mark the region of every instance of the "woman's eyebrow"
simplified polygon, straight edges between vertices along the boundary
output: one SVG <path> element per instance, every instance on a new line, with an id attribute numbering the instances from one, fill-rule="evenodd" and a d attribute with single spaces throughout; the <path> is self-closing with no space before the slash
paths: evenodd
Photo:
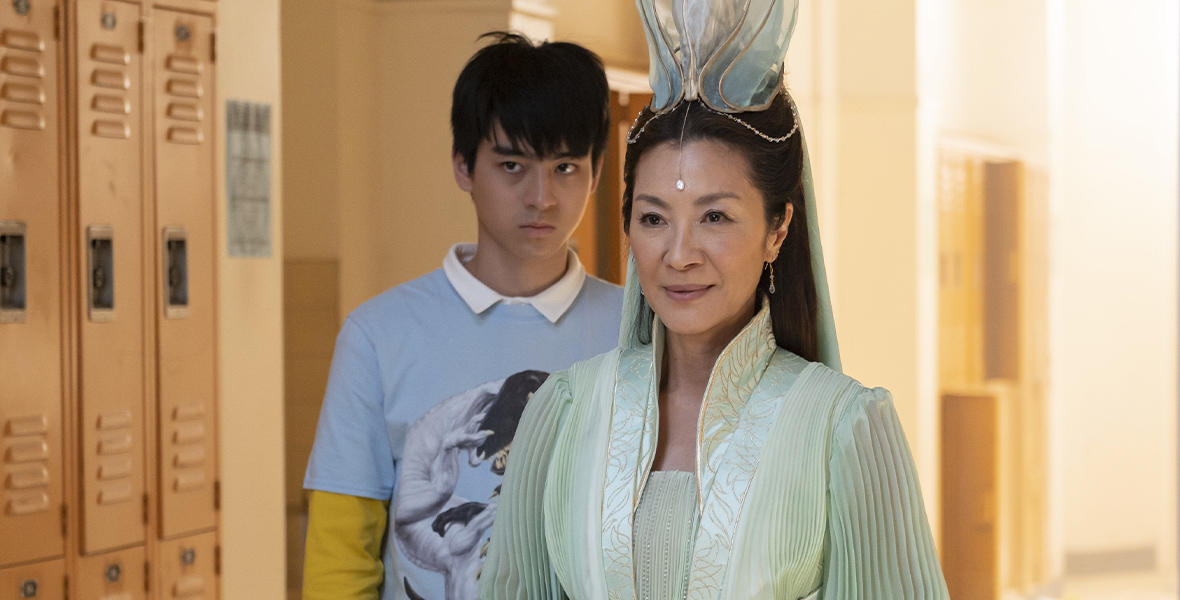
<path id="1" fill-rule="evenodd" d="M 741 199 L 737 194 L 730 192 L 716 192 L 701 196 L 693 201 L 694 206 L 700 207 L 720 200 L 729 199 Z M 641 201 L 653 204 L 661 208 L 668 208 L 668 203 L 657 197 L 646 194 L 641 194 L 635 197 L 635 201 Z"/>

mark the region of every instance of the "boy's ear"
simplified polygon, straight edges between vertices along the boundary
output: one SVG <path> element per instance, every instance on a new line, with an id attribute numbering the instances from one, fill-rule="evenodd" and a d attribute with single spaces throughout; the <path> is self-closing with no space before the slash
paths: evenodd
<path id="1" fill-rule="evenodd" d="M 605 160 L 605 151 L 594 163 L 593 172 L 594 170 L 594 175 L 590 191 L 590 195 L 594 195 L 597 191 L 600 180 L 603 172 L 603 168 Z"/>
<path id="2" fill-rule="evenodd" d="M 471 193 L 473 186 L 472 179 L 472 175 L 465 159 L 460 152 L 453 151 L 452 156 L 453 172 L 455 180 L 459 188 L 466 193 Z"/>

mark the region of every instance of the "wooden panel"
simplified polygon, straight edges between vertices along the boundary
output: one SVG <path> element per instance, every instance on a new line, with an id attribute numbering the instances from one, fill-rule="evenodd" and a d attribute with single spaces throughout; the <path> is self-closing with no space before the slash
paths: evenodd
<path id="1" fill-rule="evenodd" d="M 956 600 L 995 600 L 999 598 L 998 579 L 998 545 L 999 541 L 998 512 L 998 401 L 994 395 L 944 394 L 942 398 L 942 564 L 950 596 Z"/>
<path id="2" fill-rule="evenodd" d="M 62 320 L 60 152 L 60 115 L 58 105 L 58 43 L 55 39 L 55 2 L 31 2 L 22 16 L 9 2 L 0 9 L 0 62 L 7 66 L 0 74 L 0 143 L 5 165 L 0 184 L 0 314 L 0 540 L 21 540 L 17 543 L 0 543 L 0 566 L 60 556 L 64 551 L 60 525 L 63 463 L 62 438 Z M 7 588 L 0 590 L 0 598 L 7 597 Z"/>
<path id="3" fill-rule="evenodd" d="M 191 598 L 199 598 L 203 600 L 214 600 L 219 597 L 217 569 L 217 533 L 211 532 L 161 543 L 158 550 L 159 580 L 157 598 L 164 600 Z"/>
<path id="4" fill-rule="evenodd" d="M 144 447 L 144 388 L 145 368 L 143 287 L 141 112 L 141 55 L 138 51 L 140 8 L 133 4 L 104 0 L 78 0 L 76 9 L 77 41 L 78 179 L 79 243 L 80 339 L 80 415 L 78 420 L 81 458 L 83 553 L 91 554 L 143 541 Z M 88 238 L 97 233 L 110 236 L 113 261 L 99 278 L 91 269 L 103 261 L 94 259 Z M 113 101 L 122 101 L 127 108 L 122 114 L 105 111 Z M 96 300 L 100 288 L 111 293 L 110 302 Z"/>
<path id="5" fill-rule="evenodd" d="M 623 169 L 627 146 L 627 135 L 636 117 L 651 100 L 651 94 L 641 94 L 610 91 L 611 129 L 598 189 L 594 202 L 594 224 L 595 270 L 587 270 L 600 278 L 622 285 L 626 272 L 627 246 L 622 224 L 621 208 L 624 187 L 623 180 Z M 581 226 L 574 236 L 583 244 L 582 239 L 591 235 L 591 231 L 583 231 Z"/>
<path id="6" fill-rule="evenodd" d="M 140 600 L 146 598 L 145 571 L 145 553 L 143 547 L 134 547 L 129 549 L 83 558 L 77 563 L 76 588 L 74 584 L 75 578 L 71 578 L 71 597 L 80 600 Z"/>
<path id="7" fill-rule="evenodd" d="M 0 570 L 0 600 L 65 600 L 65 561 L 59 559 Z"/>
<path id="8" fill-rule="evenodd" d="M 216 474 L 214 335 L 214 194 L 213 97 L 214 69 L 210 60 L 213 22 L 211 17 L 158 9 L 153 18 L 155 141 L 155 197 L 157 233 L 156 271 L 158 339 L 159 466 L 160 536 L 171 538 L 216 526 L 214 490 Z M 183 257 L 176 258 L 177 243 L 183 244 Z"/>
<path id="9" fill-rule="evenodd" d="M 943 386 L 957 386 L 983 383 L 983 218 L 981 165 L 979 161 L 963 155 L 944 151 L 940 157 L 939 172 L 939 276 L 940 280 L 939 311 L 939 343 L 940 381 Z"/>
<path id="10" fill-rule="evenodd" d="M 1021 248 L 1024 180 L 1022 164 L 1017 162 L 989 162 L 984 165 L 984 192 L 986 256 L 985 260 L 984 315 L 985 378 L 1014 380 L 1020 378 L 1022 361 L 1021 342 L 1022 320 L 1021 314 L 1022 276 L 1020 265 L 1024 263 Z"/>

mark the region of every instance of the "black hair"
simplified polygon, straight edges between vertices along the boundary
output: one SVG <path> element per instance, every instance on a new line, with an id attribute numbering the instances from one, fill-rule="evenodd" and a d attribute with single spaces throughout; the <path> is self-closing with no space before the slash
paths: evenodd
<path id="1" fill-rule="evenodd" d="M 624 229 L 629 233 L 636 167 L 643 153 L 662 144 L 710 140 L 725 143 L 744 156 L 748 179 L 762 196 L 768 228 L 774 229 L 782 224 L 788 202 L 793 206 L 793 215 L 778 256 L 771 267 L 775 277 L 775 294 L 769 294 L 769 272 L 765 271 L 757 287 L 767 293 L 774 333 L 777 345 L 810 361 L 818 361 L 818 303 L 812 266 L 803 183 L 802 132 L 798 131 L 784 142 L 775 143 L 764 139 L 737 122 L 694 101 L 681 103 L 675 110 L 657 117 L 646 107 L 636 123 L 644 130 L 627 149 L 624 166 L 624 189 L 622 211 Z M 736 116 L 758 130 L 773 137 L 784 135 L 795 126 L 795 117 L 784 89 L 766 110 L 740 113 Z"/>
<path id="2" fill-rule="evenodd" d="M 579 45 L 565 42 L 544 42 L 537 44 L 520 35 L 504 32 L 490 32 L 479 38 L 493 38 L 494 42 L 476 52 L 463 69 L 454 87 L 451 114 L 454 153 L 461 155 L 469 170 L 473 173 L 478 145 L 482 140 L 491 138 L 497 122 L 516 149 L 526 146 L 539 157 L 552 156 L 564 150 L 576 156 L 591 155 L 595 166 L 606 148 L 609 132 L 609 90 L 602 61 L 595 53 Z"/>

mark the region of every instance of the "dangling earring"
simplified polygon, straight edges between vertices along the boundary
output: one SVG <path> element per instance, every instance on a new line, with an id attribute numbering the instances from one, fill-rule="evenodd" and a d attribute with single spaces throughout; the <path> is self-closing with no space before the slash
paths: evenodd
<path id="1" fill-rule="evenodd" d="M 768 290 L 770 294 L 776 293 L 775 292 L 774 278 L 773 265 L 770 262 L 764 263 L 764 269 L 769 270 L 770 273 Z"/>

